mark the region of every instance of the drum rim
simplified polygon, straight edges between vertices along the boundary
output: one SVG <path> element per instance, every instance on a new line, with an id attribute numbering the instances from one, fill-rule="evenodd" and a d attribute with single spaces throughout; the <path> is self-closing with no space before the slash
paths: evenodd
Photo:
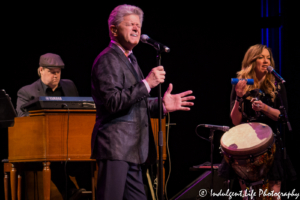
<path id="1" fill-rule="evenodd" d="M 273 137 L 272 143 L 266 148 L 262 150 L 255 153 L 250 152 L 252 153 L 242 154 L 231 154 L 225 151 L 223 147 L 221 145 L 220 148 L 223 154 L 225 154 L 227 157 L 238 160 L 243 160 L 251 158 L 254 158 L 259 156 L 265 153 L 271 149 L 275 143 L 275 138 Z"/>

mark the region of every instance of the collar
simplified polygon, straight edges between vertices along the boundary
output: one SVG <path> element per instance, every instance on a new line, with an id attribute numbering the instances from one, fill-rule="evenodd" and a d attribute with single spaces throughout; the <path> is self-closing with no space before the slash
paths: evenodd
<path id="1" fill-rule="evenodd" d="M 112 40 L 111 39 L 111 43 L 112 43 L 118 46 L 125 55 L 127 58 L 131 53 L 133 53 L 131 49 L 128 54 L 126 56 L 125 50 L 124 51 L 123 47 L 120 46 L 116 41 Z"/>
<path id="2" fill-rule="evenodd" d="M 40 80 L 42 87 L 43 90 L 46 95 L 46 91 L 48 88 L 52 89 L 49 87 L 41 81 L 41 78 Z M 61 87 L 60 83 L 59 83 L 57 88 L 55 89 L 61 88 Z"/>

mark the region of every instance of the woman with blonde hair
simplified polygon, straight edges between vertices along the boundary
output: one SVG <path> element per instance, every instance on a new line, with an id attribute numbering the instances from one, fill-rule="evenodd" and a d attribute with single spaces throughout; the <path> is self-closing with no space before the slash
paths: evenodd
<path id="1" fill-rule="evenodd" d="M 238 110 L 240 100 L 248 91 L 252 91 L 256 89 L 259 89 L 267 95 L 271 96 L 271 100 L 274 104 L 276 93 L 275 79 L 272 74 L 268 73 L 267 67 L 271 66 L 275 68 L 274 60 L 270 49 L 266 45 L 257 44 L 249 48 L 244 57 L 242 64 L 242 69 L 237 74 L 239 79 L 254 79 L 254 85 L 247 85 L 245 80 L 239 81 L 232 92 L 231 97 L 231 118 L 234 125 L 239 125 L 242 121 L 242 113 Z M 277 121 L 280 113 L 279 109 L 273 109 L 273 105 L 269 105 L 265 104 L 261 101 L 252 102 L 251 106 L 254 111 L 262 111 L 266 115 L 273 121 Z M 282 88 L 284 92 L 284 99 L 286 100 L 284 87 Z"/>
<path id="2" fill-rule="evenodd" d="M 279 108 L 281 104 L 278 92 L 280 88 L 284 107 L 287 109 L 287 102 L 285 88 L 282 84 L 279 85 L 272 74 L 268 73 L 268 66 L 275 68 L 275 65 L 271 50 L 265 45 L 258 44 L 250 47 L 247 51 L 243 59 L 241 71 L 237 72 L 237 78 L 242 79 L 254 79 L 254 85 L 247 85 L 247 80 L 240 80 L 237 84 L 233 86 L 231 94 L 231 111 L 230 116 L 234 125 L 238 125 L 242 123 L 254 122 L 258 122 L 266 124 L 271 127 L 275 135 L 276 143 L 276 151 L 274 157 L 274 161 L 266 177 L 269 181 L 269 185 L 270 191 L 274 191 L 274 193 L 280 193 L 281 183 L 285 176 L 291 180 L 296 179 L 296 173 L 288 157 L 286 161 L 287 165 L 287 170 L 284 174 L 282 145 L 278 128 L 280 113 Z M 226 178 L 232 178 L 233 172 L 231 167 L 223 160 L 219 170 L 219 175 Z M 240 180 L 240 185 L 243 190 L 247 188 L 244 182 Z M 252 98 L 254 93 L 258 98 Z M 273 196 L 274 199 L 277 199 L 277 196 Z"/>

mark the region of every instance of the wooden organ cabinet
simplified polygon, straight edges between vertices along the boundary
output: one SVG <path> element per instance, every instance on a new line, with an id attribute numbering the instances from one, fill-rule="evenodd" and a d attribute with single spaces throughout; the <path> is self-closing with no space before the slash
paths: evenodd
<path id="1" fill-rule="evenodd" d="M 26 169 L 26 165 L 34 165 L 39 166 L 42 171 L 42 192 L 45 200 L 50 200 L 51 166 L 51 162 L 59 162 L 67 160 L 70 162 L 74 161 L 87 162 L 95 161 L 90 158 L 91 151 L 90 146 L 92 132 L 95 121 L 96 111 L 93 109 L 70 109 L 69 111 L 60 109 L 45 109 L 41 110 L 30 111 L 30 117 L 19 117 L 15 118 L 15 126 L 9 128 L 8 142 L 9 148 L 9 154 L 8 159 L 11 166 L 10 178 L 11 188 L 11 196 L 13 200 L 21 199 L 21 189 L 22 177 L 20 172 Z M 158 119 L 151 119 L 152 127 L 156 144 L 158 144 Z M 163 157 L 164 163 L 167 158 L 166 147 L 166 124 L 164 119 L 162 123 L 164 138 Z M 95 199 L 94 193 L 96 181 L 95 171 L 92 176 L 92 187 L 93 199 Z"/>

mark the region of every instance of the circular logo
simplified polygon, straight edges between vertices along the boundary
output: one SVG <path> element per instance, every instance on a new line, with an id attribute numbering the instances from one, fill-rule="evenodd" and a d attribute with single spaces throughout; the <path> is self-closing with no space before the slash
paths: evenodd
<path id="1" fill-rule="evenodd" d="M 205 197 L 207 194 L 207 190 L 205 189 L 200 189 L 199 192 L 199 196 L 201 197 Z"/>

